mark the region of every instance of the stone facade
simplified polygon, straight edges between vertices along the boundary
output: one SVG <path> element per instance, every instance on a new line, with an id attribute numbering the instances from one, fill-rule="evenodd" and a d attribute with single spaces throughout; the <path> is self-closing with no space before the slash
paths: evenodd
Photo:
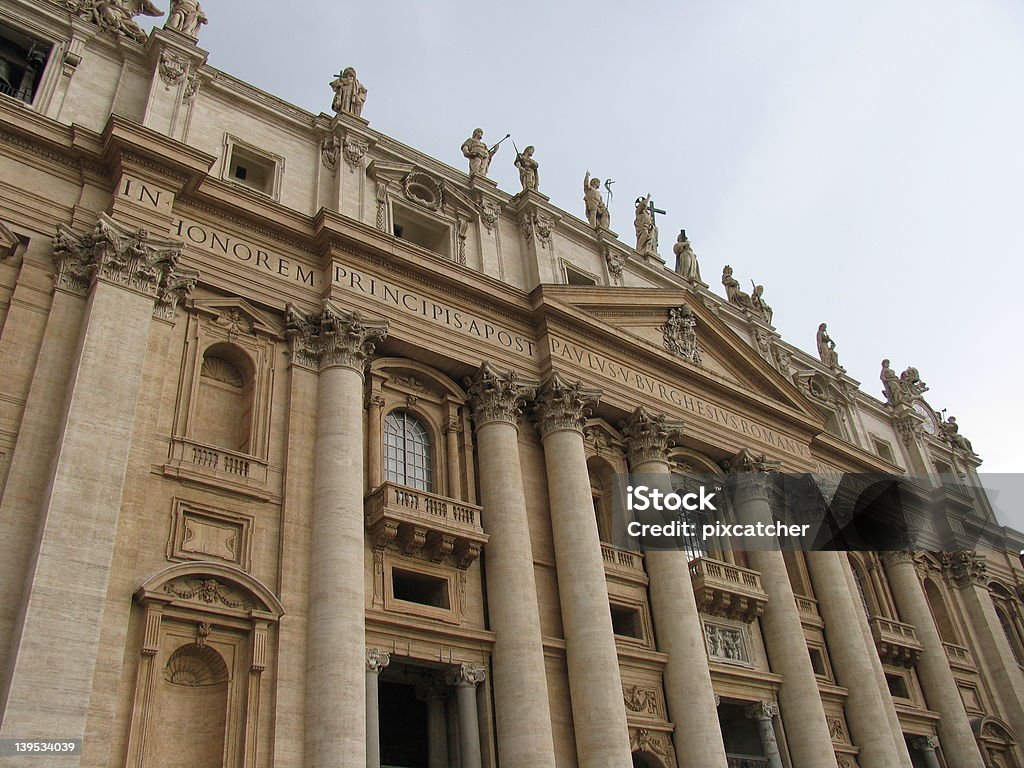
<path id="1" fill-rule="evenodd" d="M 197 38 L 208 19 L 198 3 L 178 0 L 167 27 L 143 34 L 131 17 L 151 8 L 116 0 L 13 0 L 0 7 L 0 55 L 8 69 L 0 108 L 0 739 L 82 739 L 83 750 L 60 764 L 96 767 L 198 765 L 304 768 L 400 765 L 722 768 L 726 766 L 1020 768 L 1024 765 L 1024 572 L 1017 557 L 1024 535 L 993 525 L 989 500 L 968 490 L 980 463 L 966 438 L 928 404 L 916 368 L 898 377 L 885 360 L 880 400 L 845 373 L 823 323 L 816 354 L 781 340 L 762 297 L 710 292 L 681 232 L 678 271 L 618 240 L 594 201 L 590 218 L 553 207 L 533 176 L 518 195 L 423 155 L 372 129 L 361 112 L 368 90 L 344 69 L 333 85 L 342 107 L 315 116 L 210 67 Z M 636 553 L 613 546 L 608 515 L 613 475 L 633 469 L 661 478 L 702 472 L 722 476 L 740 520 L 770 520 L 773 501 L 756 471 L 909 473 L 921 498 L 941 501 L 951 530 L 978 534 L 977 551 L 783 554 L 779 552 Z"/>

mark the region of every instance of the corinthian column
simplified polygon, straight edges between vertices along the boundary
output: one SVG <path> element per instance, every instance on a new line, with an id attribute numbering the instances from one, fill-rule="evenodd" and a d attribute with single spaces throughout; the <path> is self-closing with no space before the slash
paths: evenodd
<path id="1" fill-rule="evenodd" d="M 319 371 L 309 586 L 309 620 L 307 642 L 306 749 L 308 768 L 365 768 L 367 757 L 365 679 L 365 614 L 363 548 L 363 368 L 374 347 L 373 342 L 386 336 L 386 323 L 364 321 L 357 312 L 344 311 L 327 302 L 322 312 L 305 316 L 292 305 L 286 306 L 286 331 L 293 343 L 293 363 Z"/>
<path id="2" fill-rule="evenodd" d="M 675 724 L 673 740 L 680 768 L 725 768 L 727 761 L 706 654 L 704 636 L 693 592 L 686 553 L 679 550 L 652 550 L 645 553 L 645 563 L 650 582 L 649 589 L 658 649 L 669 656 L 663 675 L 669 717 Z M 668 451 L 673 437 L 681 433 L 683 425 L 668 423 L 664 415 L 654 415 L 641 406 L 620 426 L 627 441 L 631 470 L 634 475 L 645 475 L 643 484 L 656 485 L 665 493 L 671 491 Z"/>
<path id="3" fill-rule="evenodd" d="M 774 729 L 773 721 L 779 714 L 779 707 L 775 702 L 767 701 L 759 701 L 748 706 L 745 710 L 746 716 L 757 723 L 763 753 L 768 762 L 769 768 L 783 768 L 782 762 Z"/>
<path id="4" fill-rule="evenodd" d="M 570 383 L 554 372 L 540 388 L 537 397 L 538 424 L 543 442 L 562 618 L 567 646 L 567 660 L 578 761 L 581 768 L 631 765 L 631 754 L 601 548 L 594 512 L 582 432 L 589 405 L 596 404 L 601 391 L 583 387 L 580 382 Z"/>
<path id="5" fill-rule="evenodd" d="M 947 552 L 943 555 L 944 567 L 951 584 L 959 590 L 970 624 L 977 632 L 979 651 L 993 673 L 992 684 L 996 694 L 1002 705 L 1002 710 L 1012 729 L 1018 734 L 1024 734 L 1024 680 L 1019 666 L 1005 634 L 988 589 L 987 566 L 984 556 L 972 551 Z"/>
<path id="6" fill-rule="evenodd" d="M 832 551 L 806 552 L 806 558 L 825 627 L 831 659 L 840 684 L 849 690 L 845 711 L 853 740 L 860 749 L 858 761 L 862 768 L 898 768 L 902 765 L 898 749 L 906 750 L 904 743 L 895 744 L 889 724 L 888 715 L 869 654 L 876 654 L 874 646 L 866 647 L 860 625 L 865 617 L 850 591 L 844 568 L 845 555 Z"/>
<path id="7" fill-rule="evenodd" d="M 885 561 L 887 575 L 901 620 L 912 624 L 923 647 L 923 652 L 917 664 L 917 670 L 928 707 L 941 715 L 937 726 L 945 757 L 949 764 L 958 768 L 982 768 L 984 764 L 976 742 L 956 683 L 951 672 L 943 644 L 934 623 L 930 609 L 916 570 L 913 554 L 905 551 L 886 552 Z"/>
<path id="8" fill-rule="evenodd" d="M 83 738 L 96 664 L 133 429 L 152 317 L 171 318 L 176 304 L 192 290 L 198 275 L 179 266 L 183 242 L 156 236 L 101 214 L 94 232 L 81 236 L 60 225 L 54 244 L 57 289 L 87 299 L 66 401 L 52 404 L 64 414 L 40 514 L 41 527 L 34 559 L 25 577 L 26 591 L 20 622 L 12 633 L 12 658 L 5 703 L 0 738 L 52 735 L 66 740 Z M 64 757 L 68 766 L 78 766 L 80 756 Z"/>
<path id="9" fill-rule="evenodd" d="M 515 372 L 499 372 L 486 362 L 466 384 L 474 416 L 484 530 L 490 536 L 484 560 L 491 627 L 496 635 L 492 664 L 499 762 L 526 768 L 554 768 L 554 752 L 534 566 L 518 445 L 518 423 L 522 401 L 534 395 L 536 382 L 520 380 Z"/>
<path id="10" fill-rule="evenodd" d="M 815 675 L 810 658 L 782 552 L 777 548 L 748 552 L 753 567 L 760 572 L 762 583 L 769 599 L 761 625 L 772 671 L 783 675 L 779 698 L 781 711 L 794 764 L 804 768 L 837 768 L 837 763 Z M 743 450 L 733 461 L 731 467 L 730 488 L 737 519 L 744 524 L 769 523 L 773 522 L 774 480 L 772 473 L 779 470 L 779 463 Z"/>
<path id="11" fill-rule="evenodd" d="M 486 677 L 485 667 L 463 663 L 446 673 L 446 682 L 456 688 L 456 698 L 458 719 L 460 768 L 481 768 L 481 753 L 476 688 Z"/>
<path id="12" fill-rule="evenodd" d="M 390 653 L 374 648 L 367 648 L 366 653 L 366 764 L 367 768 L 380 768 L 381 762 L 380 747 L 379 694 L 379 677 L 381 670 L 386 669 L 390 664 Z"/>

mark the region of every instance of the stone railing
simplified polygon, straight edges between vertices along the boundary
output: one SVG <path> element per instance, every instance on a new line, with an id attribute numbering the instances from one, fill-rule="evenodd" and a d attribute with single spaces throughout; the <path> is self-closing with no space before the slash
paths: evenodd
<path id="1" fill-rule="evenodd" d="M 767 758 L 761 757 L 739 755 L 727 754 L 727 764 L 728 768 L 768 768 L 770 764 Z"/>
<path id="2" fill-rule="evenodd" d="M 702 613 L 740 619 L 749 622 L 763 613 L 768 598 L 762 587 L 759 574 L 753 570 L 706 557 L 693 560 L 689 565 L 692 584 L 698 608 Z"/>
<path id="3" fill-rule="evenodd" d="M 643 557 L 641 553 L 623 549 L 602 542 L 601 546 L 606 576 L 616 576 L 630 580 L 646 582 L 646 575 L 643 562 Z"/>
<path id="4" fill-rule="evenodd" d="M 366 524 L 375 548 L 382 549 L 389 545 L 398 546 L 406 556 L 423 555 L 439 563 L 450 557 L 459 568 L 467 568 L 478 556 L 488 537 L 483 531 L 481 520 L 482 511 L 480 507 L 425 491 L 414 489 L 388 482 L 383 484 L 367 498 L 365 504 Z"/>
<path id="5" fill-rule="evenodd" d="M 234 490 L 243 489 L 261 497 L 266 495 L 265 490 L 268 478 L 268 463 L 248 454 L 198 442 L 185 438 L 174 438 L 171 443 L 170 460 L 163 468 L 165 475 L 187 479 L 215 486 L 226 486 Z"/>
<path id="6" fill-rule="evenodd" d="M 973 661 L 971 652 L 965 647 L 950 643 L 943 643 L 945 651 L 951 666 L 958 667 L 968 670 L 975 671 L 976 667 Z"/>
<path id="7" fill-rule="evenodd" d="M 872 634 L 880 659 L 885 663 L 900 666 L 910 667 L 917 663 L 923 648 L 916 636 L 916 631 L 912 625 L 880 617 L 872 617 L 869 622 Z"/>
<path id="8" fill-rule="evenodd" d="M 818 609 L 816 600 L 799 595 L 793 595 L 799 612 L 804 616 L 816 619 L 820 619 L 820 615 Z"/>

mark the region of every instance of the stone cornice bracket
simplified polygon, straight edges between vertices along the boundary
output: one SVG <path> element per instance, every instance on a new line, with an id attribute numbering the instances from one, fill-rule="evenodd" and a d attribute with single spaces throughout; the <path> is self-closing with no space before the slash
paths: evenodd
<path id="1" fill-rule="evenodd" d="M 958 588 L 965 588 L 971 586 L 986 586 L 987 572 L 987 563 L 985 557 L 973 551 L 956 551 L 954 552 L 944 552 L 941 557 L 945 576 L 950 583 Z"/>
<path id="2" fill-rule="evenodd" d="M 779 705 L 772 701 L 761 700 L 747 706 L 744 711 L 747 718 L 759 721 L 764 720 L 770 720 L 780 715 Z"/>
<path id="3" fill-rule="evenodd" d="M 292 341 L 292 354 L 294 362 L 315 372 L 332 367 L 345 367 L 353 369 L 362 375 L 365 365 L 375 348 L 375 343 L 384 340 L 387 335 L 387 321 L 364 320 L 359 312 L 342 310 L 326 302 L 322 312 L 307 315 L 301 312 L 294 304 L 288 303 L 285 308 L 285 333 Z"/>
<path id="4" fill-rule="evenodd" d="M 680 422 L 669 422 L 664 414 L 652 412 L 643 406 L 638 406 L 626 420 L 619 422 L 620 429 L 626 439 L 627 449 L 631 468 L 650 462 L 659 462 L 668 464 L 668 451 L 682 435 L 684 425 Z"/>
<path id="5" fill-rule="evenodd" d="M 378 673 L 390 665 L 391 655 L 389 652 L 374 648 L 366 648 L 366 667 L 367 671 Z"/>
<path id="6" fill-rule="evenodd" d="M 489 361 L 484 361 L 478 371 L 471 377 L 467 377 L 464 381 L 472 408 L 474 421 L 478 428 L 485 424 L 498 421 L 517 425 L 522 412 L 524 402 L 534 397 L 539 382 L 522 378 L 513 370 L 503 372 L 493 367 Z"/>
<path id="7" fill-rule="evenodd" d="M 764 454 L 756 453 L 749 449 L 742 449 L 732 460 L 725 462 L 724 467 L 729 475 L 728 485 L 733 502 L 737 504 L 748 500 L 759 499 L 772 503 L 775 497 L 775 477 L 781 470 L 781 461 L 769 458 Z"/>
<path id="8" fill-rule="evenodd" d="M 462 663 L 446 671 L 445 676 L 445 681 L 449 686 L 460 687 L 474 687 L 482 682 L 486 679 L 487 674 L 486 667 L 467 663 Z"/>
<path id="9" fill-rule="evenodd" d="M 155 314 L 162 317 L 172 317 L 174 308 L 188 297 L 198 280 L 199 272 L 178 266 L 184 245 L 183 241 L 151 234 L 146 229 L 126 226 L 102 212 L 92 233 L 81 235 L 60 223 L 53 244 L 56 264 L 55 287 L 85 296 L 94 280 L 100 280 L 148 295 L 156 300 Z"/>
<path id="10" fill-rule="evenodd" d="M 597 405 L 602 394 L 601 390 L 584 386 L 581 381 L 570 382 L 557 372 L 551 372 L 537 390 L 534 409 L 539 430 L 543 437 L 560 430 L 572 430 L 582 434 L 584 426 L 593 406 Z"/>

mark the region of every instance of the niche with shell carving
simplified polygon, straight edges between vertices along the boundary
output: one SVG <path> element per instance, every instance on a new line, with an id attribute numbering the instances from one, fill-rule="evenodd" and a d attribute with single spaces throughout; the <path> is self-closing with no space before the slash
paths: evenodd
<path id="1" fill-rule="evenodd" d="M 262 674 L 268 664 L 269 634 L 284 612 L 279 600 L 264 585 L 233 566 L 208 562 L 193 562 L 174 565 L 154 575 L 135 593 L 139 609 L 132 617 L 142 639 L 127 763 L 132 768 L 240 768 L 254 764 L 259 725 L 258 716 L 262 692 Z"/>

